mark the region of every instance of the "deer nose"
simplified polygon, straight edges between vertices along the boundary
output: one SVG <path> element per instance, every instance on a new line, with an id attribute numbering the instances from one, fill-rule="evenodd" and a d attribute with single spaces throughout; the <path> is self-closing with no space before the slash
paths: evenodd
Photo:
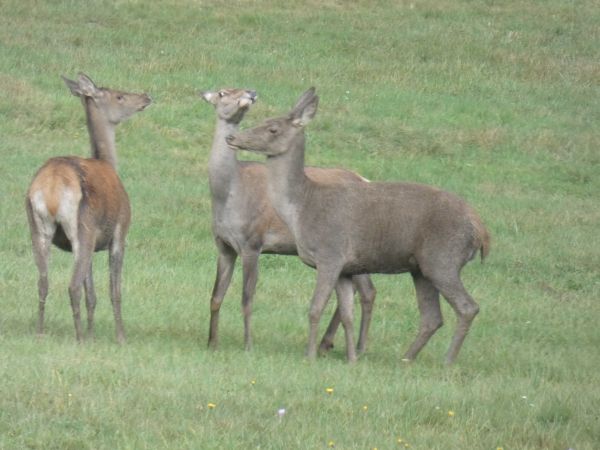
<path id="1" fill-rule="evenodd" d="M 235 150 L 241 149 L 244 148 L 235 143 L 236 137 L 235 135 L 231 134 L 225 138 L 225 139 L 230 149 Z"/>
<path id="2" fill-rule="evenodd" d="M 250 90 L 252 91 L 248 91 L 248 95 L 249 94 L 252 101 L 255 102 L 257 98 L 257 92 L 254 90 Z"/>
<path id="3" fill-rule="evenodd" d="M 143 110 L 147 107 L 152 103 L 152 99 L 151 98 L 148 94 L 144 93 L 143 95 L 142 93 L 143 98 L 143 102 L 141 106 L 140 105 L 139 110 Z"/>

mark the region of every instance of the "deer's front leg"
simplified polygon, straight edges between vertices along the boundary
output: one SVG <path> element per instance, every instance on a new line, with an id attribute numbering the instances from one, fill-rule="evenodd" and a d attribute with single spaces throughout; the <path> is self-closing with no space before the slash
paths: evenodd
<path id="1" fill-rule="evenodd" d="M 315 359 L 317 354 L 317 339 L 319 322 L 324 308 L 338 280 L 340 270 L 331 268 L 322 268 L 317 266 L 317 280 L 311 303 L 309 314 L 309 340 L 306 354 L 309 360 Z"/>
<path id="2" fill-rule="evenodd" d="M 354 343 L 353 328 L 353 291 L 352 278 L 348 276 L 340 276 L 336 285 L 336 290 L 338 301 L 338 308 L 340 315 L 340 319 L 344 328 L 346 341 L 347 360 L 350 364 L 356 362 L 356 351 Z"/>
<path id="3" fill-rule="evenodd" d="M 216 277 L 210 301 L 210 320 L 209 331 L 208 348 L 215 350 L 218 346 L 218 326 L 220 309 L 226 292 L 231 282 L 236 259 L 237 255 L 233 249 L 223 243 L 217 242 L 219 252 Z"/>
<path id="4" fill-rule="evenodd" d="M 258 274 L 258 261 L 260 254 L 259 252 L 247 252 L 249 253 L 242 255 L 243 273 L 242 311 L 244 319 L 244 336 L 245 348 L 247 351 L 251 349 L 252 345 L 251 324 L 252 304 L 257 282 Z"/>

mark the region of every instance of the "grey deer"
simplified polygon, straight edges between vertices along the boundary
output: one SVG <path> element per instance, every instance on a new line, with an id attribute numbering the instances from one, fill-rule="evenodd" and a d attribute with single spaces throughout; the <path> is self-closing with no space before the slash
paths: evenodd
<path id="1" fill-rule="evenodd" d="M 237 131 L 246 112 L 257 99 L 256 91 L 241 89 L 222 89 L 217 91 L 200 92 L 203 99 L 214 106 L 217 120 L 208 167 L 212 209 L 212 228 L 218 252 L 217 273 L 210 304 L 211 313 L 208 346 L 214 349 L 218 344 L 218 327 L 219 313 L 223 299 L 231 281 L 234 266 L 237 256 L 241 256 L 243 271 L 242 307 L 244 319 L 244 339 L 246 349 L 250 349 L 252 344 L 250 321 L 252 305 L 258 274 L 258 260 L 261 253 L 297 255 L 294 237 L 272 207 L 267 191 L 267 170 L 264 164 L 257 162 L 239 161 L 226 143 L 226 137 Z M 375 293 L 375 289 L 368 275 L 359 275 L 352 279 L 361 296 L 362 316 L 358 347 L 359 352 L 365 351 Z M 368 183 L 365 179 L 354 173 L 346 170 L 308 167 L 305 172 L 309 178 L 323 184 L 346 183 Z M 335 313 L 321 343 L 321 351 L 328 351 L 333 345 L 333 338 L 341 320 L 339 308 Z"/>
<path id="2" fill-rule="evenodd" d="M 26 207 L 35 261 L 39 272 L 38 290 L 39 294 L 39 311 L 37 331 L 40 335 L 44 333 L 44 314 L 48 288 L 48 264 L 50 248 L 52 243 L 61 249 L 73 253 L 74 267 L 69 287 L 69 291 L 77 341 L 81 341 L 83 337 L 80 315 L 80 301 L 82 285 L 85 289 L 87 312 L 88 336 L 93 338 L 94 330 L 93 320 L 96 301 L 92 272 L 92 256 L 95 251 L 108 250 L 110 271 L 110 292 L 116 326 L 116 336 L 119 343 L 124 343 L 125 337 L 121 315 L 121 275 L 126 235 L 130 224 L 130 204 L 128 196 L 118 175 L 115 142 L 115 129 L 118 124 L 149 105 L 152 99 L 145 94 L 135 94 L 99 87 L 87 76 L 80 73 L 76 81 L 62 77 L 73 95 L 80 97 L 86 114 L 92 157 L 65 156 L 51 158 L 38 170 L 29 187 L 26 197 Z"/>
<path id="3" fill-rule="evenodd" d="M 405 182 L 353 183 L 332 185 L 308 178 L 303 171 L 305 146 L 304 128 L 315 117 L 319 98 L 312 87 L 302 95 L 290 113 L 282 117 L 266 120 L 263 124 L 228 137 L 227 143 L 235 149 L 243 149 L 267 155 L 269 195 L 276 210 L 294 234 L 299 255 L 303 262 L 317 270 L 317 279 L 309 314 L 310 328 L 307 355 L 311 359 L 315 357 L 317 328 L 324 307 L 335 285 L 342 285 L 340 307 L 351 311 L 350 277 L 357 274 L 374 273 L 411 273 L 414 282 L 421 320 L 418 335 L 404 356 L 405 360 L 413 360 L 443 322 L 439 300 L 440 292 L 453 308 L 458 318 L 457 326 L 446 357 L 447 364 L 454 362 L 479 307 L 464 288 L 460 276 L 461 268 L 480 251 L 482 260 L 489 252 L 490 236 L 476 212 L 463 200 L 455 195 L 430 186 Z M 353 354 L 350 348 L 347 358 L 352 362 Z"/>

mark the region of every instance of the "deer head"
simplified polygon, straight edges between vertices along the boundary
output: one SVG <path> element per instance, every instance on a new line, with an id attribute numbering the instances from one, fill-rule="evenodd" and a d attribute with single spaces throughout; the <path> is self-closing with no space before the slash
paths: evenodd
<path id="1" fill-rule="evenodd" d="M 225 121 L 237 124 L 242 120 L 244 115 L 252 104 L 256 102 L 257 98 L 257 94 L 255 90 L 235 89 L 224 89 L 217 91 L 204 91 L 200 93 L 201 97 L 207 102 L 211 104 L 215 107 L 218 117 Z"/>
<path id="2" fill-rule="evenodd" d="M 285 153 L 294 147 L 292 144 L 299 136 L 303 134 L 304 128 L 316 115 L 319 98 L 315 93 L 315 88 L 311 86 L 298 100 L 296 104 L 286 116 L 266 120 L 260 125 L 227 137 L 227 144 L 234 149 L 242 149 L 266 155 L 272 157 Z"/>
<path id="3" fill-rule="evenodd" d="M 93 102 L 94 105 L 111 124 L 116 125 L 129 118 L 135 113 L 144 109 L 151 104 L 151 98 L 145 93 L 141 94 L 129 93 L 96 86 L 94 82 L 87 76 L 83 73 L 79 73 L 78 80 L 74 81 L 62 76 L 63 80 L 69 88 L 72 94 L 81 98 L 84 105 L 88 102 Z"/>

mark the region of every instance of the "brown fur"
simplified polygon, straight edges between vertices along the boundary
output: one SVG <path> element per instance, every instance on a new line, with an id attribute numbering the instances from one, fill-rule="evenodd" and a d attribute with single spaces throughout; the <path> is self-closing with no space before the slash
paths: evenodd
<path id="1" fill-rule="evenodd" d="M 203 99 L 214 106 L 218 118 L 209 159 L 208 169 L 212 211 L 212 229 L 218 253 L 216 277 L 209 306 L 211 310 L 208 346 L 217 349 L 219 316 L 222 302 L 229 286 L 237 257 L 241 258 L 243 283 L 242 296 L 242 311 L 244 319 L 244 338 L 246 349 L 251 349 L 251 325 L 252 304 L 258 276 L 259 255 L 265 253 L 284 255 L 297 255 L 297 249 L 291 232 L 272 206 L 268 194 L 267 170 L 264 164 L 251 161 L 238 161 L 235 155 L 228 147 L 225 140 L 226 136 L 237 129 L 246 112 L 256 99 L 256 91 L 241 89 L 222 89 L 218 91 L 205 91 L 201 93 Z M 372 309 L 376 292 L 369 275 L 357 275 L 352 281 L 360 296 L 361 306 L 361 325 L 358 346 L 359 353 L 365 350 Z M 324 183 L 355 182 L 364 183 L 364 179 L 352 172 L 340 169 L 306 168 L 307 175 Z M 337 309 L 321 342 L 321 350 L 326 351 L 333 346 L 333 340 L 340 321 L 339 309 Z"/>
<path id="2" fill-rule="evenodd" d="M 35 176 L 28 190 L 27 198 L 31 199 L 32 194 L 37 191 L 41 191 L 47 208 L 51 216 L 55 217 L 60 203 L 60 192 L 64 189 L 69 189 L 81 192 L 79 178 L 74 168 L 69 165 L 65 165 L 62 159 L 54 158 L 47 161 L 38 172 Z"/>
<path id="3" fill-rule="evenodd" d="M 96 300 L 92 274 L 92 255 L 94 251 L 109 250 L 110 290 L 116 326 L 117 339 L 121 344 L 125 338 L 121 316 L 121 274 L 125 239 L 130 223 L 130 206 L 127 194 L 116 172 L 115 128 L 117 124 L 149 105 L 152 100 L 145 94 L 134 94 L 97 87 L 90 78 L 81 73 L 77 82 L 62 77 L 73 94 L 80 97 L 85 110 L 93 158 L 86 159 L 75 156 L 56 157 L 50 159 L 38 170 L 31 183 L 26 196 L 26 208 L 31 234 L 34 257 L 39 273 L 38 287 L 39 301 L 38 334 L 43 334 L 45 303 L 48 291 L 48 260 L 51 243 L 64 250 L 74 253 L 74 269 L 69 288 L 77 341 L 83 340 L 79 306 L 82 287 L 85 288 L 88 317 L 88 334 L 93 337 L 93 319 Z"/>
<path id="4" fill-rule="evenodd" d="M 479 307 L 466 290 L 460 278 L 462 267 L 479 252 L 483 258 L 488 255 L 490 243 L 489 234 L 475 211 L 460 197 L 433 187 L 414 183 L 353 183 L 327 184 L 309 179 L 304 172 L 304 128 L 316 115 L 318 99 L 313 87 L 303 94 L 289 115 L 266 120 L 263 124 L 228 137 L 227 142 L 233 149 L 243 149 L 267 155 L 269 192 L 273 205 L 294 234 L 299 256 L 306 264 L 317 269 L 317 279 L 309 315 L 310 328 L 307 355 L 313 359 L 317 352 L 316 338 L 320 317 L 334 286 L 348 285 L 348 276 L 372 273 L 410 273 L 414 281 L 421 320 L 418 335 L 404 356 L 406 360 L 413 360 L 443 322 L 439 301 L 440 293 L 449 302 L 457 316 L 457 326 L 446 357 L 447 363 L 452 363 L 457 356 Z M 354 359 L 352 329 L 352 297 L 347 295 L 338 301 L 347 335 L 347 354 L 349 362 Z"/>
<path id="5" fill-rule="evenodd" d="M 95 230 L 94 237 L 94 251 L 106 250 L 115 231 L 115 227 L 118 223 L 126 233 L 130 223 L 130 205 L 128 196 L 114 168 L 107 161 L 73 156 L 52 158 L 45 163 L 35 176 L 27 193 L 29 202 L 33 202 L 33 194 L 38 191 L 42 192 L 46 207 L 52 218 L 56 219 L 58 209 L 61 203 L 61 193 L 69 189 L 80 198 L 79 208 L 80 212 L 84 207 L 89 219 L 80 218 L 82 225 Z M 70 244 L 66 248 L 59 245 L 63 250 L 72 251 Z"/>

